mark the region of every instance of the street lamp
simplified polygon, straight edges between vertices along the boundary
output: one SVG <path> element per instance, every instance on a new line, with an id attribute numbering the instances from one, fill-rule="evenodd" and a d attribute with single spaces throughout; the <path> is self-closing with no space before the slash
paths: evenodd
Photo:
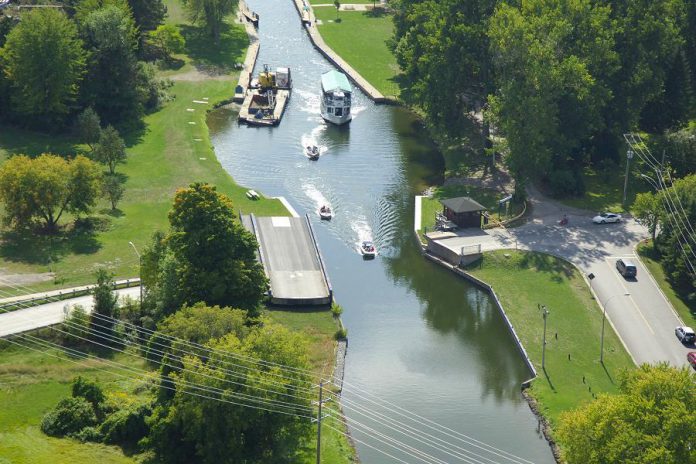
<path id="1" fill-rule="evenodd" d="M 626 168 L 625 179 L 623 197 L 623 206 L 627 205 L 626 204 L 627 192 L 628 178 L 630 161 L 633 157 L 634 153 L 630 148 L 627 152 L 627 159 Z"/>
<path id="2" fill-rule="evenodd" d="M 604 336 L 605 328 L 606 312 L 606 308 L 612 299 L 621 296 L 630 296 L 630 293 L 627 292 L 622 294 L 617 294 L 610 296 L 603 304 L 597 293 L 597 299 L 602 307 L 603 311 L 602 327 L 601 331 L 600 346 L 600 363 L 604 364 L 603 363 L 603 356 Z M 590 281 L 590 285 L 592 288 L 592 282 L 595 277 L 593 273 L 588 274 L 588 278 Z"/>
<path id="3" fill-rule="evenodd" d="M 139 277 L 140 282 L 139 290 L 140 302 L 140 306 L 142 309 L 143 299 L 143 293 L 142 270 L 142 257 L 135 246 L 132 241 L 129 241 L 130 246 L 132 247 L 139 260 Z"/>
<path id="4" fill-rule="evenodd" d="M 545 305 L 538 305 L 538 308 L 542 310 L 543 311 L 542 316 L 543 314 L 544 326 L 543 334 L 542 355 L 542 370 L 546 371 L 545 370 L 545 358 L 546 338 L 547 318 L 549 314 L 549 312 L 546 307 Z"/>
<path id="5" fill-rule="evenodd" d="M 641 174 L 641 177 L 647 180 L 657 192 L 658 190 L 659 192 L 660 188 L 657 182 L 654 178 L 650 176 L 645 174 Z"/>

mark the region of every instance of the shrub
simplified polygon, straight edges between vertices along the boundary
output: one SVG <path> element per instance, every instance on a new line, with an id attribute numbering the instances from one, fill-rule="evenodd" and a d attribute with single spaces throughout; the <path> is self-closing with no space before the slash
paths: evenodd
<path id="1" fill-rule="evenodd" d="M 75 398 L 82 398 L 91 404 L 95 410 L 98 410 L 105 400 L 105 396 L 102 390 L 97 383 L 79 376 L 73 380 L 72 389 L 72 396 Z"/>
<path id="2" fill-rule="evenodd" d="M 50 436 L 61 437 L 76 434 L 86 427 L 97 425 L 97 418 L 92 405 L 82 397 L 76 398 L 66 398 L 60 401 L 57 406 L 43 417 L 41 424 L 41 431 Z"/>
<path id="3" fill-rule="evenodd" d="M 99 428 L 99 433 L 103 438 L 103 442 L 108 444 L 133 445 L 143 438 L 148 434 L 149 428 L 146 423 L 146 418 L 151 415 L 152 411 L 150 407 L 146 405 L 139 405 L 139 406 L 118 410 L 106 418 Z"/>
<path id="4" fill-rule="evenodd" d="M 335 339 L 338 340 L 345 340 L 347 337 L 347 329 L 343 328 L 341 328 L 337 330 L 335 334 Z"/>
<path id="5" fill-rule="evenodd" d="M 334 302 L 331 307 L 331 311 L 334 317 L 338 318 L 341 314 L 342 314 L 343 310 L 342 306 Z"/>
<path id="6" fill-rule="evenodd" d="M 89 426 L 84 428 L 76 434 L 72 434 L 72 437 L 82 442 L 93 442 L 97 443 L 101 442 L 103 438 L 98 428 L 93 426 Z"/>
<path id="7" fill-rule="evenodd" d="M 62 329 L 65 333 L 62 337 L 64 345 L 79 345 L 85 343 L 85 338 L 87 338 L 89 332 L 90 319 L 83 306 L 79 305 L 74 305 L 65 320 L 65 323 Z"/>

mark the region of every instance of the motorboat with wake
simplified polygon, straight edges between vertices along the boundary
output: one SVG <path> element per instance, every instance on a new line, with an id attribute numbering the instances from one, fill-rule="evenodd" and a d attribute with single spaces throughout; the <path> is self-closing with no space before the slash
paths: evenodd
<path id="1" fill-rule="evenodd" d="M 305 156 L 311 160 L 314 161 L 318 160 L 320 155 L 320 151 L 318 147 L 315 145 L 311 145 L 313 146 L 307 146 L 305 149 Z"/>
<path id="2" fill-rule="evenodd" d="M 332 211 L 330 207 L 326 205 L 323 205 L 319 210 L 319 214 L 321 219 L 324 220 L 330 220 L 332 217 Z"/>
<path id="3" fill-rule="evenodd" d="M 375 258 L 376 254 L 376 249 L 374 244 L 370 241 L 363 241 L 361 245 L 360 246 L 360 251 L 363 256 L 364 259 L 371 259 Z"/>

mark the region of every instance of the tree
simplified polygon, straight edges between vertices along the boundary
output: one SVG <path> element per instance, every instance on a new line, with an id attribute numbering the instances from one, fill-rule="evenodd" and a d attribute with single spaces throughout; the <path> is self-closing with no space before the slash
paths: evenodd
<path id="1" fill-rule="evenodd" d="M 85 69 L 86 55 L 74 24 L 59 10 L 48 8 L 39 8 L 22 16 L 22 21 L 10 31 L 1 53 L 5 73 L 13 89 L 12 101 L 14 110 L 31 121 L 42 124 L 61 124 L 75 102 Z"/>
<path id="2" fill-rule="evenodd" d="M 653 366 L 643 365 L 639 369 L 625 373 L 620 384 L 620 395 L 601 395 L 594 401 L 562 416 L 558 433 L 564 444 L 563 455 L 568 464 L 616 464 L 629 462 L 639 464 L 659 463 L 663 464 L 696 463 L 696 445 L 694 441 L 696 430 L 696 396 L 694 392 L 694 374 L 687 368 L 677 369 L 664 364 Z"/>
<path id="3" fill-rule="evenodd" d="M 103 120 L 113 123 L 138 120 L 143 112 L 143 106 L 138 89 L 138 82 L 140 70 L 135 54 L 138 46 L 138 33 L 130 12 L 112 4 L 90 12 L 85 18 L 81 29 L 90 57 L 88 68 L 88 77 L 84 86 L 84 98 L 88 104 L 92 105 Z"/>
<path id="4" fill-rule="evenodd" d="M 97 144 L 92 154 L 94 160 L 109 167 L 109 175 L 114 175 L 117 164 L 125 162 L 127 155 L 125 148 L 125 143 L 117 131 L 113 126 L 109 125 L 102 131 Z"/>
<path id="5" fill-rule="evenodd" d="M 205 27 L 214 39 L 216 43 L 219 43 L 222 28 L 224 24 L 224 18 L 236 9 L 237 5 L 237 0 L 185 0 L 184 2 L 192 22 L 197 23 L 203 23 Z"/>
<path id="6" fill-rule="evenodd" d="M 83 25 L 90 14 L 105 7 L 113 6 L 122 10 L 130 15 L 132 12 L 130 8 L 128 0 L 77 0 L 75 7 L 75 20 L 79 25 Z"/>
<path id="7" fill-rule="evenodd" d="M 262 268 L 254 256 L 257 245 L 255 237 L 235 221 L 234 209 L 229 198 L 217 192 L 215 187 L 207 184 L 195 183 L 188 188 L 177 190 L 173 207 L 169 214 L 170 230 L 167 242 L 180 266 L 177 270 L 180 290 L 183 296 L 183 302 L 191 304 L 201 301 L 214 305 L 237 307 L 254 311 L 263 297 L 267 288 L 267 281 Z"/>
<path id="8" fill-rule="evenodd" d="M 84 141 L 90 147 L 90 151 L 94 151 L 95 144 L 99 141 L 101 134 L 101 121 L 98 115 L 92 107 L 88 107 L 78 115 L 76 122 L 76 129 L 80 140 Z"/>
<path id="9" fill-rule="evenodd" d="M 178 463 L 199 462 L 205 464 L 228 462 L 260 463 L 265 462 L 290 462 L 300 443 L 308 438 L 311 424 L 303 418 L 235 405 L 190 395 L 190 384 L 194 383 L 224 390 L 221 396 L 251 405 L 248 401 L 239 401 L 239 394 L 252 395 L 265 401 L 281 401 L 285 405 L 298 411 L 307 411 L 311 406 L 311 397 L 298 392 L 311 386 L 302 374 L 286 371 L 278 378 L 276 364 L 298 370 L 308 369 L 306 340 L 300 335 L 272 323 L 254 328 L 243 340 L 232 334 L 210 343 L 210 347 L 216 350 L 206 358 L 188 357 L 184 359 L 185 370 L 173 376 L 176 392 L 171 402 L 156 409 L 151 420 L 152 430 L 149 441 L 156 454 L 163 462 Z M 227 353 L 239 356 L 239 370 L 229 371 Z M 274 391 L 260 390 L 273 381 Z M 261 360 L 263 364 L 246 361 L 247 357 Z"/>
<path id="10" fill-rule="evenodd" d="M 634 202 L 631 208 L 634 216 L 637 218 L 640 223 L 646 226 L 651 234 L 653 242 L 655 240 L 657 227 L 662 210 L 659 197 L 651 192 L 645 193 L 638 193 Z"/>
<path id="11" fill-rule="evenodd" d="M 75 398 L 70 397 L 62 399 L 55 408 L 47 413 L 43 418 L 41 424 L 41 431 L 47 435 L 57 437 L 71 436 L 76 434 L 86 427 L 97 425 L 97 418 L 95 413 L 91 404 L 83 398 L 79 397 Z"/>
<path id="12" fill-rule="evenodd" d="M 100 269 L 95 272 L 96 281 L 96 285 L 93 291 L 93 308 L 91 320 L 92 338 L 94 342 L 100 345 L 112 345 L 117 344 L 111 337 L 113 337 L 114 319 L 118 317 L 118 295 L 114 292 L 113 283 L 113 275 L 104 269 Z"/>
<path id="13" fill-rule="evenodd" d="M 506 137 L 510 153 L 507 161 L 516 179 L 545 177 L 556 182 L 553 186 L 558 194 L 582 193 L 581 179 L 577 176 L 578 166 L 583 160 L 582 151 L 583 142 L 592 134 L 601 128 L 601 111 L 611 97 L 611 92 L 598 76 L 612 73 L 617 69 L 618 59 L 613 49 L 613 24 L 610 18 L 610 8 L 597 5 L 589 0 L 576 0 L 565 2 L 554 2 L 546 0 L 528 0 L 518 8 L 504 3 L 499 6 L 491 19 L 489 32 L 500 89 L 498 93 L 489 99 L 491 114 Z"/>
<path id="14" fill-rule="evenodd" d="M 104 176 L 103 187 L 103 194 L 110 202 L 112 211 L 116 211 L 118 203 L 121 199 L 125 191 L 123 183 L 117 175 L 113 174 L 109 174 Z"/>
<path id="15" fill-rule="evenodd" d="M 149 33 L 149 37 L 152 43 L 157 46 L 166 60 L 169 60 L 172 53 L 180 53 L 183 51 L 185 44 L 185 40 L 175 25 L 161 25 Z"/>
<path id="16" fill-rule="evenodd" d="M 81 155 L 70 162 L 56 155 L 45 154 L 33 159 L 21 154 L 13 157 L 0 166 L 0 197 L 5 209 L 5 223 L 17 227 L 31 226 L 35 221 L 42 221 L 47 231 L 54 232 L 63 213 L 67 211 L 77 215 L 89 212 L 95 203 L 100 191 L 101 174 L 98 165 Z"/>
<path id="17" fill-rule="evenodd" d="M 339 0 L 334 0 L 334 4 L 336 11 L 336 20 L 338 21 L 339 18 L 340 2 Z"/>
<path id="18" fill-rule="evenodd" d="M 140 31 L 144 32 L 153 30 L 163 23 L 165 17 L 167 12 L 167 9 L 162 0 L 128 0 L 131 9 L 136 23 L 140 30 Z"/>

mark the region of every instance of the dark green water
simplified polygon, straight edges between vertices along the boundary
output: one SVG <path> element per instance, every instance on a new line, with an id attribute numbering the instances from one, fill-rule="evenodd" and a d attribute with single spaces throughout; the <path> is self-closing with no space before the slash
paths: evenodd
<path id="1" fill-rule="evenodd" d="M 451 437 L 459 432 L 537 464 L 554 462 L 547 444 L 538 434 L 536 420 L 521 397 L 519 384 L 530 376 L 512 339 L 486 294 L 422 258 L 413 235 L 413 195 L 442 180 L 442 159 L 414 117 L 403 108 L 375 105 L 357 90 L 353 102 L 354 119 L 347 127 L 326 126 L 319 114 L 319 77 L 332 66 L 312 47 L 300 23 L 292 2 L 251 0 L 250 7 L 261 15 L 259 65 L 290 66 L 294 80 L 293 95 L 283 120 L 278 128 L 250 128 L 236 124 L 236 112 L 222 109 L 209 117 L 213 144 L 219 159 L 237 182 L 273 196 L 284 195 L 300 214 L 310 211 L 338 302 L 345 307 L 343 318 L 350 335 L 345 375 L 348 382 L 394 404 L 451 428 L 450 436 L 438 435 L 446 441 L 479 454 L 466 460 L 457 459 L 450 453 L 434 450 L 387 429 L 383 421 L 375 422 L 346 407 L 346 415 L 438 457 L 444 462 L 516 462 L 495 451 L 486 451 Z M 354 437 L 407 462 L 422 462 L 375 440 L 377 434 L 353 430 Z M 356 249 L 357 243 L 368 238 L 374 239 L 380 255 L 373 261 L 363 261 Z M 359 456 L 366 463 L 400 462 L 358 443 Z M 302 147 L 311 143 L 322 147 L 321 160 L 312 163 L 303 156 Z M 324 203 L 330 203 L 336 214 L 331 222 L 320 221 L 315 211 Z M 345 388 L 345 398 L 370 407 L 359 389 Z M 394 412 L 379 411 L 401 420 Z"/>

